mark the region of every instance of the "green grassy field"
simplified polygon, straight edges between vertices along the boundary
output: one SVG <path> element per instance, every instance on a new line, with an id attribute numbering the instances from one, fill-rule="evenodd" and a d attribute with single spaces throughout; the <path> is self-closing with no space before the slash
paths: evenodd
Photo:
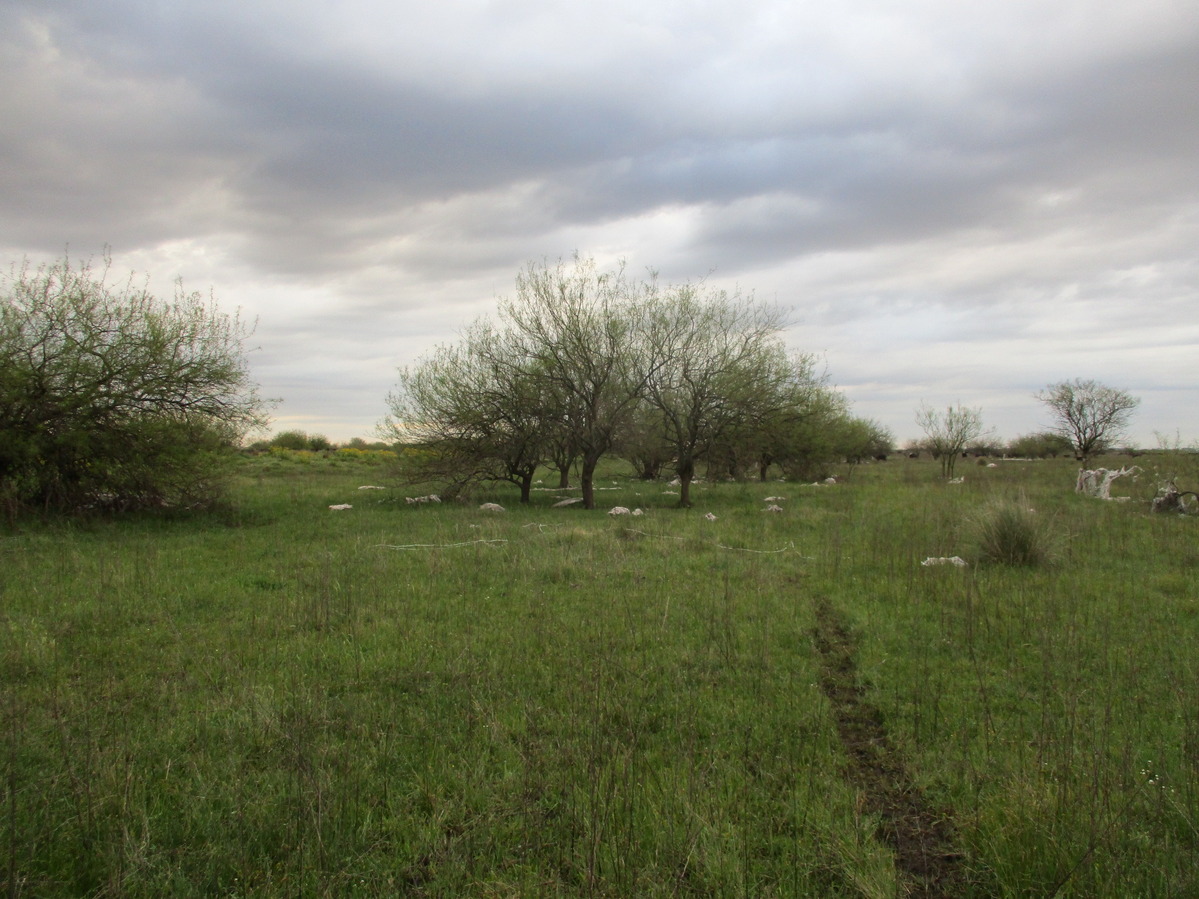
<path id="1" fill-rule="evenodd" d="M 1116 484 L 1133 502 L 1108 503 L 1075 496 L 1072 462 L 960 465 L 964 485 L 940 484 L 934 462 L 905 460 L 860 467 L 835 487 L 774 482 L 697 485 L 694 510 L 673 509 L 667 486 L 634 481 L 618 465 L 599 483 L 601 511 L 549 507 L 563 494 L 539 490 L 527 509 L 500 487 L 460 504 L 410 504 L 377 466 L 273 457 L 244 462 L 230 509 L 203 517 L 20 523 L 0 535 L 1 869 L 5 896 L 878 896 L 1199 896 L 1199 519 L 1148 514 L 1152 477 Z M 1029 510 L 1051 559 L 1037 566 L 978 564 L 972 532 L 977 510 L 1002 499 Z M 956 555 L 971 565 L 923 567 L 923 558 Z M 609 517 L 614 505 L 646 509 L 643 517 Z M 766 496 L 783 496 L 781 513 L 764 512 Z M 485 500 L 509 507 L 502 515 L 477 510 Z"/>

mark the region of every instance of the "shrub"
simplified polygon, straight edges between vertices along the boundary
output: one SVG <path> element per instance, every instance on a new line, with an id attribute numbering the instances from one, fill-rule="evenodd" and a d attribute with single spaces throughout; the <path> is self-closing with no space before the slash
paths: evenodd
<path id="1" fill-rule="evenodd" d="M 1006 448 L 1006 453 L 1011 456 L 1026 458 L 1054 458 L 1071 454 L 1072 448 L 1069 440 L 1060 435 L 1049 432 L 1040 432 L 1032 434 L 1020 436 L 1009 442 Z"/>
<path id="2" fill-rule="evenodd" d="M 207 503 L 217 498 L 219 464 L 247 432 L 264 423 L 264 407 L 250 378 L 243 345 L 252 330 L 235 317 L 224 316 L 200 295 L 177 288 L 173 302 L 164 302 L 132 282 L 112 286 L 103 272 L 63 260 L 42 268 L 15 267 L 0 289 L 0 495 L 9 509 L 32 506 L 68 510 L 101 506 L 123 508 Z"/>
<path id="3" fill-rule="evenodd" d="M 309 434 L 302 430 L 289 430 L 278 433 L 270 439 L 267 446 L 296 451 L 304 451 L 319 452 L 330 451 L 335 448 L 331 441 L 323 434 Z"/>

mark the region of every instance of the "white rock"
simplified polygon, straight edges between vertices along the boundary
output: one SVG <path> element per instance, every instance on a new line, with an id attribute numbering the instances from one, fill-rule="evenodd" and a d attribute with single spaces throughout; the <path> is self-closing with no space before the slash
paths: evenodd
<path id="1" fill-rule="evenodd" d="M 479 509 L 483 511 L 494 512 L 505 512 L 506 510 L 501 505 L 494 503 L 484 503 L 479 506 Z"/>
<path id="2" fill-rule="evenodd" d="M 709 521 L 714 521 L 718 519 L 713 513 L 709 512 L 704 515 L 704 518 Z"/>
<path id="3" fill-rule="evenodd" d="M 333 505 L 329 505 L 328 509 L 337 511 L 353 509 L 351 504 L 335 504 Z"/>
<path id="4" fill-rule="evenodd" d="M 631 511 L 627 508 L 622 506 L 618 506 L 611 509 L 608 514 L 612 516 L 629 515 Z"/>

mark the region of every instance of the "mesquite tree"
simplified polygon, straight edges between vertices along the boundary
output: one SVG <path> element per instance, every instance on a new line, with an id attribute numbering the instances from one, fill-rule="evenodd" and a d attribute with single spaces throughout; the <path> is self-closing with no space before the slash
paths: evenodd
<path id="1" fill-rule="evenodd" d="M 1069 440 L 1076 456 L 1085 467 L 1091 457 L 1106 450 L 1121 437 L 1140 400 L 1126 391 L 1109 387 L 1092 380 L 1075 379 L 1052 384 L 1035 395 L 1047 408 L 1053 421 L 1050 430 Z"/>
<path id="2" fill-rule="evenodd" d="M 696 285 L 685 285 L 671 292 L 646 311 L 647 369 L 644 379 L 645 402 L 656 412 L 663 440 L 673 451 L 673 466 L 680 482 L 680 506 L 690 506 L 690 488 L 698 461 L 739 425 L 760 418 L 779 395 L 779 386 L 788 374 L 780 333 L 785 322 L 777 310 L 722 293 L 706 293 Z"/>
<path id="3" fill-rule="evenodd" d="M 956 461 L 968 444 L 981 436 L 984 432 L 981 409 L 972 409 L 959 405 L 948 406 L 943 413 L 923 404 L 917 412 L 916 422 L 925 433 L 925 446 L 940 463 L 942 476 L 947 479 L 953 477 Z"/>
<path id="4" fill-rule="evenodd" d="M 33 270 L 26 265 L 13 268 L 0 295 L 0 498 L 11 508 L 34 505 L 61 510 L 100 505 L 118 508 L 205 503 L 216 497 L 219 457 L 251 429 L 265 423 L 264 406 L 250 377 L 243 344 L 252 332 L 237 316 L 224 315 L 197 293 L 186 293 L 179 284 L 172 302 L 163 302 L 131 280 L 112 286 L 108 280 L 108 259 L 100 272 L 65 259 Z"/>
<path id="5" fill-rule="evenodd" d="M 596 464 L 610 451 L 635 461 L 642 476 L 653 478 L 668 464 L 680 475 L 682 505 L 687 505 L 698 460 L 736 471 L 739 459 L 752 464 L 799 460 L 817 452 L 821 461 L 854 454 L 821 438 L 821 432 L 837 433 L 847 405 L 827 385 L 810 355 L 788 353 L 781 339 L 781 313 L 750 300 L 689 285 L 661 290 L 653 277 L 635 283 L 620 270 L 600 271 L 593 260 L 575 259 L 570 263 L 531 264 L 518 275 L 516 295 L 501 302 L 494 324 L 485 320 L 467 331 L 458 344 L 441 348 L 401 374 L 399 387 L 389 398 L 391 414 L 383 433 L 406 444 L 418 475 L 453 483 L 502 478 L 519 484 L 526 502 L 535 468 L 550 462 L 564 477 L 577 459 L 585 508 L 594 509 Z"/>
<path id="6" fill-rule="evenodd" d="M 409 469 L 415 480 L 442 480 L 452 492 L 477 481 L 508 481 L 520 487 L 522 502 L 528 503 L 536 467 L 553 457 L 556 446 L 553 439 L 561 427 L 557 402 L 547 394 L 548 383 L 538 375 L 537 366 L 519 354 L 509 335 L 482 320 L 467 330 L 460 344 L 441 346 L 414 366 L 401 370 L 398 389 L 388 396 L 389 415 L 381 428 L 387 438 L 407 444 Z"/>
<path id="7" fill-rule="evenodd" d="M 516 296 L 500 301 L 499 318 L 510 333 L 519 355 L 534 367 L 548 394 L 557 398 L 563 412 L 562 422 L 568 429 L 570 445 L 577 454 L 584 508 L 595 508 L 594 477 L 599 460 L 616 445 L 623 427 L 635 411 L 652 365 L 644 362 L 643 328 L 639 324 L 647 298 L 655 292 L 654 282 L 630 282 L 622 269 L 602 273 L 593 260 L 576 257 L 570 264 L 531 263 L 518 275 Z"/>

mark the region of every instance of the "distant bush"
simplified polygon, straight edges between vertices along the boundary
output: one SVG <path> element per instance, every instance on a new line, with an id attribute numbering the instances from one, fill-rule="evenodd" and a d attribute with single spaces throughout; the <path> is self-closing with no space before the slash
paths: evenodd
<path id="1" fill-rule="evenodd" d="M 322 452 L 334 449 L 334 445 L 328 438 L 321 434 L 309 434 L 302 430 L 289 430 L 278 433 L 265 443 L 267 448 L 276 448 L 295 451 L 303 451 Z"/>
<path id="2" fill-rule="evenodd" d="M 1008 443 L 1006 453 L 1010 456 L 1025 458 L 1053 458 L 1072 454 L 1072 448 L 1070 441 L 1061 435 L 1050 432 L 1042 432 L 1018 437 Z"/>
<path id="3" fill-rule="evenodd" d="M 1055 551 L 1050 530 L 1036 512 L 1028 507 L 1026 500 L 994 500 L 981 508 L 971 521 L 971 535 L 975 543 L 979 561 L 1016 566 L 1038 566 L 1052 561 Z"/>
<path id="4" fill-rule="evenodd" d="M 396 462 L 397 454 L 389 449 L 369 449 L 350 446 L 339 448 L 334 455 L 336 459 L 370 463 L 384 463 Z"/>
<path id="5" fill-rule="evenodd" d="M 984 435 L 977 440 L 971 442 L 963 449 L 967 455 L 979 457 L 991 457 L 1003 455 L 1003 446 L 991 435 Z"/>
<path id="6" fill-rule="evenodd" d="M 392 452 L 393 448 L 391 444 L 381 441 L 369 442 L 360 437 L 355 437 L 341 447 L 344 449 L 384 451 Z"/>

